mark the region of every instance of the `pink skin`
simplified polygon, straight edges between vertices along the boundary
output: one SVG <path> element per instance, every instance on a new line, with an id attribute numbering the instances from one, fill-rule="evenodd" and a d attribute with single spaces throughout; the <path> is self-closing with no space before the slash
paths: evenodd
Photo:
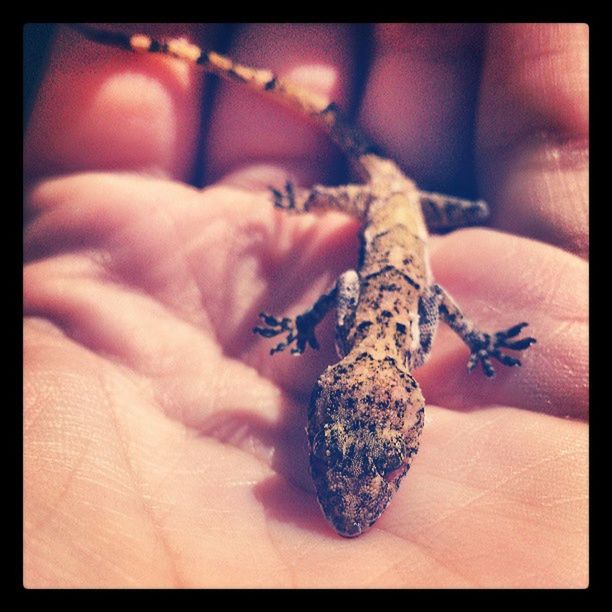
<path id="1" fill-rule="evenodd" d="M 332 316 L 317 330 L 322 350 L 296 358 L 284 354 L 268 357 L 269 342 L 249 334 L 260 310 L 293 315 L 307 308 L 357 256 L 356 223 L 339 214 L 293 217 L 272 209 L 264 186 L 282 183 L 288 173 L 302 185 L 341 179 L 334 171 L 337 152 L 312 125 L 234 85 L 220 85 L 207 128 L 200 124 L 203 78 L 180 63 L 105 49 L 60 30 L 26 136 L 25 319 L 25 481 L 24 579 L 26 586 L 262 586 L 583 587 L 587 585 L 587 435 L 588 431 L 587 284 L 587 27 L 582 25 L 377 26 L 371 69 L 360 93 L 354 89 L 350 26 L 278 25 L 242 27 L 229 55 L 301 80 L 342 104 L 361 98 L 360 124 L 419 181 L 449 192 L 469 149 L 469 121 L 475 117 L 477 175 L 481 192 L 494 210 L 493 227 L 460 231 L 432 240 L 433 274 L 472 318 L 493 331 L 526 319 L 539 342 L 521 355 L 523 368 L 499 368 L 496 379 L 466 373 L 467 349 L 442 324 L 429 362 L 415 373 L 428 404 L 420 452 L 390 507 L 366 535 L 348 541 L 335 534 L 322 517 L 310 483 L 305 433 L 307 399 L 316 378 L 334 358 Z M 214 49 L 215 28 L 154 25 L 154 34 L 187 35 Z M 203 147 L 208 188 L 189 187 L 199 145 Z M 483 46 L 482 73 L 470 59 Z M 151 32 L 150 26 L 132 25 L 126 30 Z"/>

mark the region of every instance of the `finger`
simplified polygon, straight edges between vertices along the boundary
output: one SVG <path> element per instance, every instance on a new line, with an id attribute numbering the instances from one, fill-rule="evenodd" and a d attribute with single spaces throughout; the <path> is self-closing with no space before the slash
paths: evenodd
<path id="1" fill-rule="evenodd" d="M 506 24 L 491 26 L 485 61 L 478 133 L 479 161 L 482 172 L 483 196 L 495 205 L 495 225 L 509 231 L 541 239 L 584 256 L 588 247 L 588 26 L 584 24 Z"/>
<path id="2" fill-rule="evenodd" d="M 66 27 L 60 27 L 50 59 L 49 67 L 38 96 L 25 139 L 25 165 L 27 178 L 85 170 L 123 170 L 144 172 L 184 180 L 189 178 L 199 135 L 199 122 L 202 74 L 182 62 L 113 49 L 87 40 L 78 33 Z M 128 33 L 146 33 L 153 36 L 198 38 L 199 30 L 192 24 L 117 24 L 99 27 L 116 28 Z M 206 27 L 203 36 L 205 42 L 214 39 L 214 31 Z"/>
<path id="3" fill-rule="evenodd" d="M 480 51 L 483 35 L 482 26 L 459 24 L 378 24 L 375 29 L 374 54 L 360 115 L 361 123 L 373 140 L 401 163 L 406 172 L 424 188 L 470 195 L 475 190 L 473 167 L 473 129 L 479 71 Z"/>
<path id="4" fill-rule="evenodd" d="M 468 375 L 466 364 L 470 353 L 464 343 L 441 322 L 430 360 L 417 374 L 429 402 L 457 409 L 495 404 L 509 405 L 565 417 L 588 418 L 588 345 L 587 264 L 579 258 L 554 247 L 537 242 L 488 230 L 464 230 L 435 241 L 432 258 L 434 273 L 438 282 L 453 296 L 467 317 L 482 331 L 494 332 L 522 321 L 529 322 L 520 337 L 533 336 L 538 342 L 521 352 L 501 351 L 521 359 L 522 367 L 509 368 L 494 361 L 496 376 L 488 380 L 479 369 Z"/>
<path id="5" fill-rule="evenodd" d="M 381 528 L 381 535 L 389 532 L 404 539 L 406 544 L 415 548 L 408 562 L 414 571 L 397 575 L 397 564 L 377 579 L 378 586 L 407 585 L 427 588 L 479 586 L 498 587 L 584 587 L 588 582 L 588 428 L 586 424 L 504 407 L 460 414 L 435 407 L 428 407 L 419 451 L 402 486 L 387 510 L 373 529 Z M 427 556 L 438 570 L 418 572 L 417 567 L 428 567 L 420 555 Z M 441 569 L 438 559 L 446 559 Z"/>
<path id="6" fill-rule="evenodd" d="M 250 91 L 240 85 L 221 83 L 214 107 L 207 146 L 206 173 L 208 183 L 225 176 L 226 182 L 250 186 L 284 181 L 287 172 L 292 172 L 293 179 L 306 185 L 327 179 L 335 173 L 334 164 L 337 153 L 322 130 L 290 110 L 280 107 L 277 101 L 262 99 L 259 93 Z M 352 64 L 349 46 L 350 32 L 349 26 L 322 24 L 251 24 L 239 30 L 235 41 L 227 53 L 234 59 L 246 65 L 274 70 L 279 78 L 288 80 L 320 95 L 328 96 L 330 100 L 343 104 L 349 99 Z M 280 168 L 280 173 L 270 169 L 269 165 Z"/>
<path id="7" fill-rule="evenodd" d="M 252 489 L 275 475 L 266 462 L 253 459 L 254 444 L 240 453 L 231 448 L 239 445 L 240 431 L 228 440 L 231 423 L 209 432 L 180 408 L 193 381 L 176 370 L 166 380 L 141 378 L 106 355 L 97 355 L 51 327 L 29 320 L 24 327 L 24 348 L 27 367 L 24 378 L 24 581 L 29 587 L 147 585 L 227 584 L 227 553 L 214 553 L 216 537 L 230 524 L 245 523 L 258 561 L 248 582 L 254 584 L 270 542 L 264 537 L 266 516 Z M 230 393 L 226 401 L 247 401 L 251 381 L 236 386 L 235 379 L 246 371 L 227 366 L 218 370 L 234 382 L 227 387 L 217 379 Z M 217 394 L 209 384 L 211 410 L 225 401 L 223 392 Z M 168 561 L 169 550 L 188 551 L 189 562 L 183 567 L 182 553 Z M 206 396 L 192 403 L 201 413 L 205 412 Z M 196 383 L 206 375 L 207 366 L 199 370 Z M 181 389 L 181 397 L 173 397 L 172 388 Z"/>

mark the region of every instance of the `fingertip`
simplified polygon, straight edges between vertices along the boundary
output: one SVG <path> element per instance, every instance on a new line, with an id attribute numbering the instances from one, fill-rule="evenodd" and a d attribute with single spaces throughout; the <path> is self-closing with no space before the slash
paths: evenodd
<path id="1" fill-rule="evenodd" d="M 60 26 L 51 54 L 48 70 L 38 94 L 26 134 L 24 148 L 26 174 L 32 178 L 78 171 L 105 170 L 137 171 L 185 180 L 189 176 L 199 135 L 199 116 L 201 75 L 183 62 L 116 49 L 88 40 L 78 32 L 66 26 Z M 162 37 L 197 36 L 196 28 L 187 24 L 100 24 L 99 27 L 115 29 L 132 34 L 141 30 Z"/>
<path id="2" fill-rule="evenodd" d="M 490 26 L 482 83 L 477 142 L 482 191 L 494 205 L 494 220 L 497 227 L 551 243 L 584 257 L 588 256 L 588 136 L 589 126 L 588 24 L 498 24 Z"/>
<path id="3" fill-rule="evenodd" d="M 260 93 L 251 91 L 239 84 L 220 83 L 212 116 L 205 163 L 206 183 L 218 181 L 253 181 L 253 167 L 274 166 L 295 178 L 297 183 L 303 185 L 333 180 L 338 168 L 339 156 L 327 136 L 320 127 L 274 100 L 263 99 Z M 270 69 L 280 78 L 342 104 L 348 97 L 350 89 L 351 61 L 348 42 L 349 26 L 333 24 L 250 24 L 240 29 L 228 54 L 233 59 L 249 66 Z"/>
<path id="4" fill-rule="evenodd" d="M 469 195 L 475 190 L 473 159 L 473 132 L 478 87 L 483 28 L 481 24 L 377 24 L 374 31 L 375 41 L 371 65 L 360 113 L 360 118 L 365 130 L 379 144 L 385 148 L 422 187 L 434 190 Z"/>

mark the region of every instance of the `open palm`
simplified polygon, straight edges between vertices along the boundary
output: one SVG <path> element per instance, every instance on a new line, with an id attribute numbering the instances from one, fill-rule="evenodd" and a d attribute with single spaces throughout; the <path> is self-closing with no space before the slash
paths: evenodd
<path id="1" fill-rule="evenodd" d="M 522 356 L 524 368 L 499 370 L 496 379 L 466 373 L 467 349 L 446 329 L 440 330 L 430 362 L 416 373 L 429 404 L 420 449 L 411 471 L 387 511 L 365 535 L 351 541 L 335 535 L 318 508 L 309 476 L 305 424 L 310 389 L 327 364 L 334 361 L 332 320 L 320 325 L 321 352 L 269 357 L 269 343 L 250 332 L 260 310 L 293 315 L 308 307 L 338 274 L 356 264 L 357 223 L 339 214 L 291 217 L 273 209 L 264 186 L 282 182 L 288 173 L 304 185 L 339 178 L 325 171 L 337 155 L 321 135 L 302 120 L 232 85 L 220 88 L 208 125 L 199 125 L 203 78 L 181 62 L 125 54 L 82 41 L 71 31 L 60 32 L 26 137 L 25 322 L 25 581 L 27 586 L 434 586 L 584 586 L 587 582 L 587 424 L 586 205 L 584 28 L 580 26 L 511 26 L 488 30 L 477 26 L 377 26 L 371 68 L 363 94 L 360 121 L 425 187 L 448 190 L 459 183 L 476 130 L 479 186 L 494 208 L 496 229 L 465 229 L 432 241 L 432 265 L 436 278 L 483 328 L 500 329 L 526 319 L 539 342 Z M 345 103 L 354 98 L 349 26 L 276 25 L 242 27 L 229 53 L 247 63 L 268 67 Z M 158 25 L 156 34 L 188 35 L 214 48 L 215 29 Z M 205 167 L 208 187 L 199 190 L 186 183 L 199 159 Z M 482 75 L 470 62 L 486 39 Z M 443 93 L 442 109 L 431 105 Z"/>

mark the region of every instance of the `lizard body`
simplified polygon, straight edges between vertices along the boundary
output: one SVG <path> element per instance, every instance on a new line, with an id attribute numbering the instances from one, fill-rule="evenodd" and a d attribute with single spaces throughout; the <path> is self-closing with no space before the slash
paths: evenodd
<path id="1" fill-rule="evenodd" d="M 508 366 L 520 365 L 519 360 L 501 352 L 501 348 L 524 350 L 536 341 L 532 337 L 513 340 L 527 324 L 522 323 L 492 335 L 477 330 L 444 289 L 435 283 L 430 269 L 428 251 L 428 229 L 448 229 L 484 221 L 488 213 L 485 203 L 420 191 L 393 161 L 381 154 L 346 120 L 335 103 L 278 79 L 271 71 L 250 68 L 181 40 L 158 41 L 142 35 L 131 36 L 81 25 L 75 27 L 90 40 L 132 51 L 160 53 L 188 61 L 226 79 L 241 82 L 288 105 L 320 124 L 344 151 L 363 179 L 363 183 L 332 187 L 316 186 L 310 189 L 298 189 L 288 182 L 283 189 L 271 189 L 275 206 L 298 214 L 314 210 L 336 209 L 361 219 L 361 246 L 357 268 L 341 275 L 335 285 L 310 308 L 293 320 L 260 313 L 264 324 L 253 331 L 267 338 L 285 334 L 286 338 L 270 351 L 276 353 L 292 346 L 292 354 L 302 354 L 307 345 L 318 349 L 314 329 L 332 306 L 337 309 L 336 344 L 341 361 L 329 366 L 316 382 L 310 404 L 307 431 L 311 454 L 310 459 L 311 472 L 323 513 L 340 535 L 357 536 L 374 523 L 388 505 L 417 452 L 424 418 L 425 401 L 411 372 L 426 361 L 440 316 L 465 341 L 471 353 L 468 365 L 470 371 L 480 362 L 487 377 L 494 374 L 491 357 Z"/>

